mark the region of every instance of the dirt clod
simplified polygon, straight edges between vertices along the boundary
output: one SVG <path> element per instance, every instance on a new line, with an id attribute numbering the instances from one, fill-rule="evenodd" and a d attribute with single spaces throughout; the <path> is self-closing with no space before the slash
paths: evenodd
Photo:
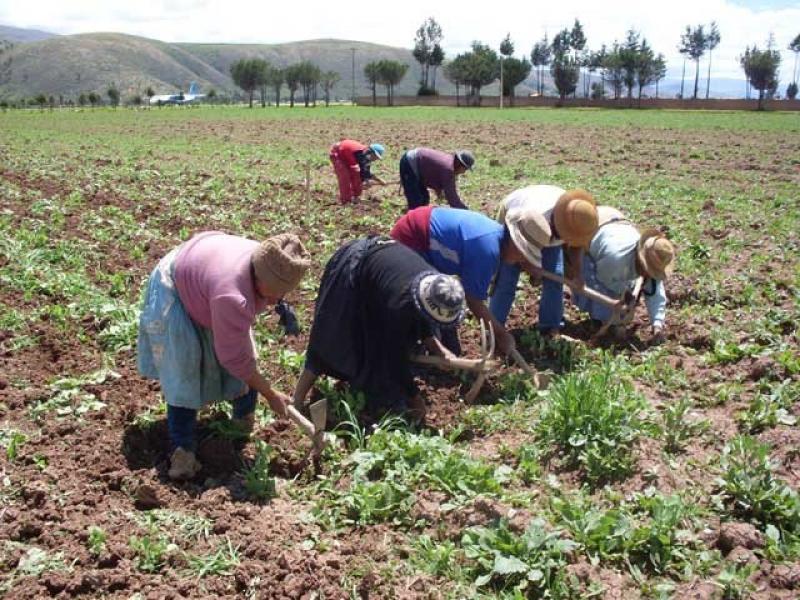
<path id="1" fill-rule="evenodd" d="M 756 548 L 760 548 L 764 546 L 764 539 L 762 534 L 752 525 L 748 523 L 734 522 L 728 522 L 721 525 L 717 542 L 717 546 L 724 554 L 728 554 L 735 548 L 740 547 L 751 550 Z"/>

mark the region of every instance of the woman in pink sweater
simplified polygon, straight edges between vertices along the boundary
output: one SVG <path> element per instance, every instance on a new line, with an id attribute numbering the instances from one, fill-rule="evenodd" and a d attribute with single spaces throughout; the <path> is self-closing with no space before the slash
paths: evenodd
<path id="1" fill-rule="evenodd" d="M 195 236 L 166 255 L 151 274 L 140 318 L 138 345 L 138 364 L 141 375 L 159 380 L 167 403 L 167 420 L 172 447 L 169 475 L 174 479 L 192 478 L 202 468 L 195 456 L 195 426 L 197 411 L 212 402 L 226 399 L 233 402 L 234 417 L 248 432 L 252 430 L 257 394 L 263 395 L 277 414 L 284 415 L 289 397 L 273 388 L 257 368 L 252 328 L 257 316 L 273 305 L 298 285 L 309 265 L 304 248 L 296 236 L 288 234 L 277 235 L 261 243 L 220 232 L 204 232 Z"/>

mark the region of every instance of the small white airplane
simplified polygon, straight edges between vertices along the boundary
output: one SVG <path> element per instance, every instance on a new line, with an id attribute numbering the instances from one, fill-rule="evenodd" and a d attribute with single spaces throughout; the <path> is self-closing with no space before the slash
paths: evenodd
<path id="1" fill-rule="evenodd" d="M 184 94 L 183 92 L 176 94 L 156 95 L 151 97 L 149 102 L 151 106 L 172 105 L 179 105 L 188 104 L 204 97 L 205 97 L 205 94 L 198 94 L 198 85 L 193 81 L 190 85 L 188 93 Z"/>

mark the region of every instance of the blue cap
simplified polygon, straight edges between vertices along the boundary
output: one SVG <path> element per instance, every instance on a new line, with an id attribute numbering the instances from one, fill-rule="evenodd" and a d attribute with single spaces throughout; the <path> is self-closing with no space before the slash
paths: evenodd
<path id="1" fill-rule="evenodd" d="M 384 152 L 385 154 L 385 149 L 383 145 L 378 143 L 370 144 L 369 149 L 376 155 L 378 159 L 382 159 Z"/>

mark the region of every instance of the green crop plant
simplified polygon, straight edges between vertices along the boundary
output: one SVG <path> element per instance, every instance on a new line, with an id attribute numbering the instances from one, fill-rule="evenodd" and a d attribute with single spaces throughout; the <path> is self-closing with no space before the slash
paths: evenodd
<path id="1" fill-rule="evenodd" d="M 328 523 L 341 522 L 361 525 L 388 520 L 398 523 L 404 523 L 414 500 L 413 490 L 420 485 L 443 492 L 455 502 L 463 502 L 479 494 L 499 495 L 511 472 L 509 467 L 496 467 L 470 457 L 455 448 L 445 438 L 424 434 L 416 434 L 388 426 L 382 426 L 360 440 L 354 451 L 342 463 L 342 472 L 350 475 L 349 487 L 340 490 L 331 479 L 320 488 L 323 496 L 316 509 L 316 514 Z"/>
<path id="2" fill-rule="evenodd" d="M 258 500 L 265 500 L 276 496 L 276 485 L 275 478 L 270 474 L 269 469 L 273 452 L 273 448 L 261 440 L 257 440 L 255 458 L 253 464 L 244 471 L 244 484 L 247 491 L 252 497 Z"/>
<path id="3" fill-rule="evenodd" d="M 677 401 L 669 404 L 664 409 L 662 415 L 661 431 L 665 444 L 666 451 L 672 453 L 679 452 L 686 442 L 709 428 L 709 420 L 690 420 L 690 411 L 693 402 L 687 397 L 683 397 Z"/>
<path id="4" fill-rule="evenodd" d="M 494 590 L 519 592 L 524 597 L 547 597 L 556 599 L 573 597 L 573 588 L 565 568 L 577 546 L 575 542 L 563 536 L 563 531 L 556 529 L 549 529 L 543 519 L 533 519 L 522 535 L 512 532 L 504 519 L 493 527 L 476 527 L 467 529 L 462 536 L 461 542 L 467 562 L 467 567 L 475 578 L 474 582 L 477 587 L 491 586 Z"/>
<path id="5" fill-rule="evenodd" d="M 23 432 L 13 429 L 4 429 L 0 429 L 0 446 L 4 447 L 7 460 L 11 462 L 15 461 L 19 454 L 20 449 L 27 439 L 27 437 Z"/>
<path id="6" fill-rule="evenodd" d="M 92 525 L 87 529 L 87 546 L 90 553 L 94 556 L 98 556 L 105 551 L 107 539 L 107 534 L 102 528 Z"/>
<path id="7" fill-rule="evenodd" d="M 457 580 L 461 578 L 461 567 L 459 563 L 459 555 L 462 554 L 456 544 L 449 540 L 438 541 L 433 539 L 428 535 L 422 534 L 413 541 L 411 557 L 412 564 L 417 568 L 432 575 Z"/>
<path id="8" fill-rule="evenodd" d="M 739 516 L 754 520 L 764 527 L 771 525 L 781 532 L 782 536 L 796 538 L 800 535 L 800 495 L 786 483 L 773 475 L 774 467 L 769 455 L 770 447 L 748 436 L 738 436 L 725 445 L 720 461 L 721 475 L 717 481 L 721 493 L 723 505 Z"/>
<path id="9" fill-rule="evenodd" d="M 635 461 L 632 453 L 634 441 L 648 429 L 642 415 L 646 405 L 642 396 L 634 391 L 630 383 L 617 372 L 613 362 L 607 361 L 596 367 L 588 367 L 586 371 L 570 373 L 556 380 L 551 386 L 536 429 L 537 435 L 542 443 L 555 445 L 564 456 L 569 466 L 584 468 L 587 481 L 594 484 L 624 476 L 630 472 Z"/>
<path id="10" fill-rule="evenodd" d="M 150 529 L 148 532 L 140 536 L 131 536 L 129 540 L 129 546 L 135 555 L 134 562 L 137 569 L 144 572 L 151 573 L 159 572 L 165 566 L 168 556 L 178 550 L 177 545 L 170 542 L 166 536 L 155 529 Z"/>
<path id="11" fill-rule="evenodd" d="M 751 597 L 752 592 L 755 591 L 755 586 L 749 579 L 758 568 L 758 566 L 753 564 L 745 564 L 741 565 L 728 563 L 724 565 L 722 570 L 714 581 L 715 586 L 720 590 L 722 600 L 745 600 Z"/>
<path id="12" fill-rule="evenodd" d="M 162 399 L 157 405 L 147 407 L 143 412 L 136 415 L 133 420 L 133 425 L 138 428 L 144 430 L 153 427 L 158 421 L 166 418 L 167 405 Z"/>
<path id="13" fill-rule="evenodd" d="M 30 415 L 34 420 L 39 421 L 43 419 L 47 413 L 54 412 L 57 417 L 80 417 L 88 412 L 102 410 L 106 404 L 97 399 L 94 393 L 84 391 L 83 387 L 89 385 L 95 386 L 104 383 L 110 379 L 118 379 L 121 375 L 110 369 L 101 369 L 95 372 L 79 377 L 70 377 L 57 380 L 50 385 L 52 393 L 49 397 L 38 402 L 30 408 Z"/>

